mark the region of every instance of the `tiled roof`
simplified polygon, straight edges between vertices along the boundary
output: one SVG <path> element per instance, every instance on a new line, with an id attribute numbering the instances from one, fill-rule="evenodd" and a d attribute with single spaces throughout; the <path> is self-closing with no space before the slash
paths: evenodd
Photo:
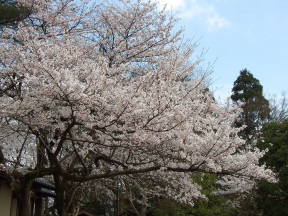
<path id="1" fill-rule="evenodd" d="M 36 178 L 33 183 L 34 184 L 38 186 L 40 186 L 47 189 L 53 190 L 55 189 L 55 185 L 52 184 L 48 182 L 43 179 L 39 178 Z"/>
<path id="2" fill-rule="evenodd" d="M 47 197 L 51 197 L 55 198 L 56 197 L 56 193 L 47 189 L 43 188 L 39 188 L 41 189 L 35 191 L 37 195 L 43 196 L 45 197 L 49 196 Z"/>

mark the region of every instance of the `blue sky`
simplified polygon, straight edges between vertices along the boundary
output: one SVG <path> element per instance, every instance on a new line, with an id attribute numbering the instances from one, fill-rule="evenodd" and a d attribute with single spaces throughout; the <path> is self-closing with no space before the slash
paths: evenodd
<path id="1" fill-rule="evenodd" d="M 216 61 L 213 67 L 212 82 L 213 80 L 212 88 L 215 92 L 217 98 L 220 94 L 223 98 L 229 95 L 234 82 L 238 76 L 241 69 L 247 68 L 260 82 L 263 86 L 265 94 L 275 94 L 279 95 L 284 91 L 288 91 L 288 1 L 286 0 L 183 0 L 160 0 L 161 5 L 167 3 L 167 9 L 174 11 L 172 12 L 180 11 L 179 15 L 181 19 L 178 25 L 185 26 L 185 35 L 186 40 L 190 38 L 196 40 L 200 39 L 199 43 L 198 52 L 203 48 L 209 51 L 205 55 L 205 64 Z"/>

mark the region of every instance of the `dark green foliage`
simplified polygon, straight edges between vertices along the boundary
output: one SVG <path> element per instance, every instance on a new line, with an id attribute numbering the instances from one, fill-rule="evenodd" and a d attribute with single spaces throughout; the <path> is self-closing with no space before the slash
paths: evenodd
<path id="1" fill-rule="evenodd" d="M 195 202 L 193 207 L 183 204 L 179 204 L 172 200 L 164 199 L 160 201 L 157 209 L 152 212 L 149 216 L 172 216 L 176 215 L 183 216 L 233 216 L 242 215 L 239 209 L 230 205 L 228 197 L 214 193 L 217 189 L 216 180 L 217 182 L 217 176 L 210 174 L 200 175 L 202 174 L 196 174 L 192 176 L 194 181 L 201 185 L 202 189 L 202 193 L 206 195 L 207 200 L 198 199 L 193 202 Z"/>
<path id="2" fill-rule="evenodd" d="M 241 215 L 239 211 L 240 210 L 235 207 L 231 206 L 231 204 L 229 204 L 229 197 L 219 194 L 214 193 L 218 190 L 218 188 L 216 183 L 217 179 L 217 176 L 212 174 L 206 174 L 201 176 L 200 174 L 193 178 L 197 183 L 201 185 L 202 189 L 202 193 L 207 196 L 207 200 L 200 200 L 202 199 L 195 200 L 195 205 L 192 209 L 191 211 L 191 215 L 204 216 L 234 216 Z"/>
<path id="3" fill-rule="evenodd" d="M 262 216 L 261 210 L 259 210 L 256 201 L 256 193 L 254 189 L 250 191 L 248 192 L 250 193 L 238 194 L 234 194 L 235 198 L 239 200 L 239 205 L 240 209 L 239 210 L 240 214 L 238 215 L 243 216 Z"/>
<path id="4" fill-rule="evenodd" d="M 242 107 L 243 111 L 240 117 L 239 121 L 236 122 L 236 126 L 240 127 L 243 125 L 247 126 L 240 134 L 244 139 L 248 141 L 256 136 L 259 126 L 268 120 L 270 115 L 269 101 L 263 96 L 263 88 L 258 79 L 254 78 L 252 74 L 246 69 L 240 71 L 240 74 L 237 79 L 234 83 L 234 86 L 232 90 L 232 94 L 231 98 L 236 104 L 245 103 Z"/>
<path id="5" fill-rule="evenodd" d="M 262 150 L 266 149 L 270 149 L 269 150 L 264 157 L 260 159 L 260 163 L 265 164 L 275 172 L 278 173 L 279 182 L 275 184 L 264 181 L 259 182 L 257 186 L 257 193 L 258 195 L 257 200 L 259 208 L 262 209 L 264 216 L 281 216 L 288 215 L 288 120 L 284 120 L 283 122 L 272 122 L 264 124 L 262 129 L 263 137 L 258 141 L 257 146 Z"/>
<path id="6" fill-rule="evenodd" d="M 2 28 L 6 26 L 14 27 L 15 26 L 21 21 L 25 19 L 31 14 L 30 10 L 17 4 L 17 2 L 12 0 L 0 0 L 0 28 Z"/>
<path id="7" fill-rule="evenodd" d="M 173 200 L 169 199 L 161 199 L 163 200 L 159 200 L 158 207 L 154 210 L 148 213 L 147 216 L 190 216 L 191 214 L 190 215 L 191 206 L 186 205 L 178 203 Z"/>

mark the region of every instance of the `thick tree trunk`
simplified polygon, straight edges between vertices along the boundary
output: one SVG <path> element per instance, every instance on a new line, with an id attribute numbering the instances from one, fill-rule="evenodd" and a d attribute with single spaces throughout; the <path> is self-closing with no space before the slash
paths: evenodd
<path id="1" fill-rule="evenodd" d="M 20 183 L 20 187 L 18 193 L 17 193 L 19 209 L 19 215 L 22 216 L 31 216 L 31 202 L 30 198 L 31 188 L 33 181 L 34 180 L 27 181 L 21 180 L 24 181 Z"/>
<path id="2" fill-rule="evenodd" d="M 56 195 L 55 200 L 56 208 L 59 216 L 64 216 L 64 193 L 65 187 L 62 183 L 61 177 L 57 174 L 53 174 L 55 183 L 55 191 Z"/>
<path id="3" fill-rule="evenodd" d="M 59 216 L 77 216 L 79 211 L 80 203 L 82 201 L 83 197 L 83 190 L 78 186 L 69 184 L 57 174 L 54 174 L 56 199 L 55 197 L 57 211 Z"/>

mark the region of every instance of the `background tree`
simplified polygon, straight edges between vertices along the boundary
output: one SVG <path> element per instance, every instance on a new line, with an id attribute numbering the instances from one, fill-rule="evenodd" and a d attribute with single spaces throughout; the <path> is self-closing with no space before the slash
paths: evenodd
<path id="1" fill-rule="evenodd" d="M 270 121 L 282 122 L 284 120 L 288 118 L 288 100 L 287 96 L 285 92 L 283 92 L 280 98 L 278 98 L 275 96 L 269 98 L 269 103 L 271 112 L 270 113 L 271 118 Z"/>
<path id="2" fill-rule="evenodd" d="M 257 136 L 257 131 L 260 129 L 259 126 L 266 122 L 270 117 L 269 101 L 263 96 L 263 88 L 258 79 L 254 78 L 254 76 L 246 69 L 240 70 L 240 74 L 234 83 L 231 99 L 232 99 L 234 103 L 239 104 L 245 103 L 241 106 L 243 110 L 240 116 L 240 119 L 236 121 L 236 125 L 239 127 L 244 125 L 248 126 L 240 132 L 240 134 L 243 138 L 249 142 Z"/>
<path id="3" fill-rule="evenodd" d="M 281 122 L 272 122 L 264 124 L 262 130 L 262 138 L 258 141 L 257 145 L 261 150 L 268 149 L 268 151 L 265 155 L 260 161 L 261 164 L 265 164 L 278 174 L 279 182 L 273 184 L 266 181 L 260 181 L 257 185 L 257 201 L 259 208 L 263 211 L 263 215 L 268 216 L 288 215 L 288 161 L 288 121 L 287 119 Z"/>
<path id="4" fill-rule="evenodd" d="M 16 27 L 16 26 L 19 22 L 24 20 L 24 19 L 28 18 L 31 13 L 31 11 L 26 7 L 21 6 L 21 4 L 18 4 L 17 1 L 11 0 L 1 0 L 0 3 L 0 26 L 1 30 L 4 26 Z"/>

